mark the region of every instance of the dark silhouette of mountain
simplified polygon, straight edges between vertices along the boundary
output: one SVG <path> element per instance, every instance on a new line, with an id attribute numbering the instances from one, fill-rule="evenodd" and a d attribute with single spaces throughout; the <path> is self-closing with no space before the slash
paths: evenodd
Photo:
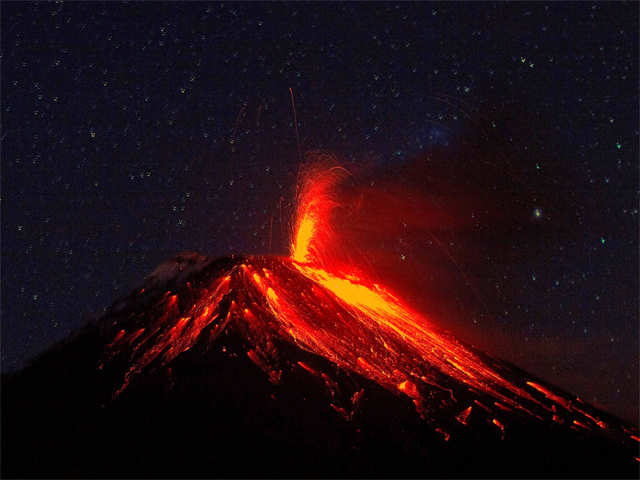
<path id="1" fill-rule="evenodd" d="M 157 268 L 142 287 L 114 304 L 105 315 L 38 358 L 22 371 L 2 377 L 2 477 L 411 477 L 559 477 L 638 478 L 638 429 L 515 367 L 495 359 L 444 333 L 428 332 L 432 356 L 419 358 L 400 327 L 365 323 L 377 313 L 353 307 L 302 268 L 281 257 L 233 257 L 213 260 L 194 254 L 183 254 Z"/>

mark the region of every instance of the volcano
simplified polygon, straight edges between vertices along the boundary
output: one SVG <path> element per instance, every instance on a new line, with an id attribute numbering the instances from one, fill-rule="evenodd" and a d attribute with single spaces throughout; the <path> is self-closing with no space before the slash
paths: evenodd
<path id="1" fill-rule="evenodd" d="M 330 193 L 343 172 L 331 166 L 302 179 L 290 256 L 238 256 L 211 258 L 186 252 L 159 266 L 142 285 L 77 334 L 45 354 L 20 373 L 3 378 L 3 476 L 85 477 L 90 476 L 309 476 L 480 477 L 489 476 L 638 477 L 638 429 L 511 365 L 476 349 L 404 303 L 398 295 L 330 254 L 336 242 L 330 223 L 335 202 Z"/>

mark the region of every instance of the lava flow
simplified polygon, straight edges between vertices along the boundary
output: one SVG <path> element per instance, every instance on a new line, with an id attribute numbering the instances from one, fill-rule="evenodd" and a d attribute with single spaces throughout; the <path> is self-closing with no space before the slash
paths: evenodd
<path id="1" fill-rule="evenodd" d="M 331 224 L 332 211 L 339 205 L 331 192 L 347 174 L 344 168 L 334 166 L 324 169 L 315 167 L 301 182 L 297 203 L 297 213 L 289 257 L 253 256 L 202 263 L 180 283 L 174 282 L 151 310 L 127 312 L 126 318 L 113 324 L 113 340 L 109 346 L 104 363 L 122 354 L 129 364 L 122 385 L 114 394 L 119 396 L 137 375 L 148 369 L 168 366 L 177 356 L 197 345 L 211 345 L 226 329 L 239 333 L 246 343 L 246 354 L 276 384 L 280 382 L 287 367 L 293 368 L 279 352 L 280 346 L 287 345 L 322 357 L 342 369 L 362 376 L 399 395 L 408 397 L 421 417 L 431 424 L 435 419 L 429 413 L 439 408 L 449 412 L 450 422 L 433 426 L 447 441 L 455 429 L 480 421 L 494 429 L 499 438 L 509 434 L 509 418 L 517 416 L 581 431 L 602 432 L 628 440 L 638 436 L 635 430 L 622 431 L 608 424 L 596 409 L 535 379 L 528 378 L 514 367 L 490 357 L 437 328 L 432 320 L 412 309 L 384 286 L 369 280 L 359 271 L 333 259 L 331 252 L 339 248 L 340 241 Z M 303 362 L 293 364 L 322 379 L 332 392 L 337 388 L 333 379 Z M 332 408 L 347 418 L 351 415 L 344 406 L 331 404 Z M 354 402 L 362 396 L 363 391 L 353 393 Z M 141 298 L 148 293 L 143 290 L 136 294 Z"/>

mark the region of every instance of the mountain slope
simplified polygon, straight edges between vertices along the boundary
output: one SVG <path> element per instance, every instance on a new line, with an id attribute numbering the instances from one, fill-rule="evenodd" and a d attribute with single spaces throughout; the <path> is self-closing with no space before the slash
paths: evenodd
<path id="1" fill-rule="evenodd" d="M 140 476 L 163 477 L 188 476 L 462 476 L 482 477 L 509 476 L 638 477 L 638 430 L 513 366 L 497 360 L 434 328 L 380 286 L 370 285 L 355 276 L 338 276 L 283 257 L 240 257 L 210 259 L 194 254 L 183 254 L 156 269 L 142 287 L 113 305 L 103 317 L 39 358 L 20 373 L 2 379 L 2 476 L 88 477 Z"/>

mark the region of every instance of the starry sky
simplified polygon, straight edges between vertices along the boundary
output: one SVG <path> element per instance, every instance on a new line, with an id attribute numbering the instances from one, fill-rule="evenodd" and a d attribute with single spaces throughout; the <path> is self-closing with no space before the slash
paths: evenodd
<path id="1" fill-rule="evenodd" d="M 93 319 L 144 279 L 158 264 L 184 249 L 220 257 L 232 253 L 285 253 L 300 158 L 292 108 L 293 93 L 301 153 L 320 148 L 333 153 L 391 192 L 429 191 L 436 205 L 457 220 L 426 234 L 399 215 L 400 230 L 377 237 L 389 272 L 413 299 L 434 305 L 438 286 L 450 285 L 441 309 L 451 314 L 451 329 L 495 353 L 635 423 L 638 416 L 638 4 L 633 2 L 525 3 L 69 3 L 58 1 L 43 3 L 2 3 L 2 372 L 12 371 Z"/>

